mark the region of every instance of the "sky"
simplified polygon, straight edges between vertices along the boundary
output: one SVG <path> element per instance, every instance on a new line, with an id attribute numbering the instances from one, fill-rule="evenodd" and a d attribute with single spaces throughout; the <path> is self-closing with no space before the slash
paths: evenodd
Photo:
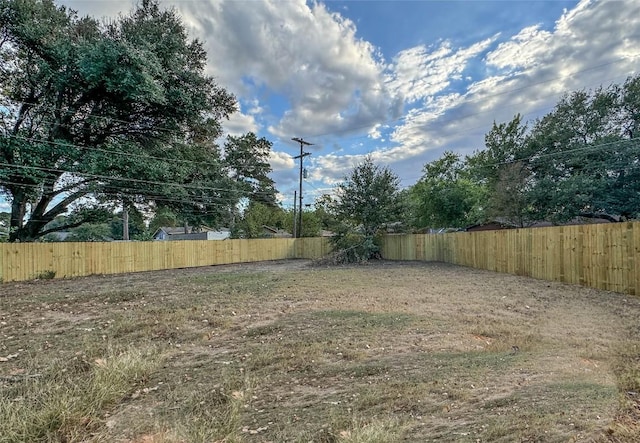
<path id="1" fill-rule="evenodd" d="M 208 54 L 208 74 L 214 76 L 218 84 L 236 95 L 241 110 L 224 123 L 226 133 L 236 135 L 252 131 L 274 143 L 270 160 L 283 207 L 293 206 L 293 192 L 298 189 L 299 162 L 292 157 L 300 153 L 300 145 L 290 139 L 299 138 L 314 144 L 304 149 L 312 154 L 303 159 L 308 178 L 303 183 L 304 204 L 311 204 L 321 193 L 329 193 L 368 154 L 380 165 L 388 167 L 400 178 L 403 189 L 412 185 L 421 177 L 424 165 L 440 157 L 447 150 L 465 155 L 484 148 L 484 136 L 495 122 L 510 121 L 517 112 L 530 122 L 551 111 L 563 93 L 624 82 L 627 77 L 638 74 L 640 67 L 640 0 L 536 0 L 522 1 L 448 0 L 362 0 L 342 1 L 268 0 L 160 0 L 162 6 L 176 8 L 192 37 L 203 41 Z M 106 19 L 130 12 L 135 4 L 132 0 L 56 0 L 80 14 Z"/>

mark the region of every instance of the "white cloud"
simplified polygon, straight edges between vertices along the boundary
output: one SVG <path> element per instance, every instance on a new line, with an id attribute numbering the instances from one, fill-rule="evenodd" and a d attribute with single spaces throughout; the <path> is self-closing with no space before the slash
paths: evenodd
<path id="1" fill-rule="evenodd" d="M 388 67 L 387 85 L 391 91 L 400 96 L 408 103 L 413 103 L 445 91 L 450 85 L 452 80 L 460 79 L 463 72 L 467 66 L 467 62 L 487 50 L 497 37 L 495 36 L 474 44 L 467 48 L 453 50 L 451 42 L 447 41 L 441 42 L 439 46 L 432 48 L 428 48 L 423 45 L 401 51 L 394 59 L 394 63 Z"/>
<path id="2" fill-rule="evenodd" d="M 264 109 L 260 104 L 259 100 L 255 99 L 254 98 L 251 102 L 251 106 L 247 112 L 251 115 L 258 115 L 263 113 Z"/>
<path id="3" fill-rule="evenodd" d="M 257 133 L 259 128 L 254 116 L 249 114 L 244 114 L 239 111 L 232 114 L 229 119 L 223 122 L 223 128 L 225 133 L 230 135 L 237 136 L 245 134 L 248 132 L 252 132 Z"/>
<path id="4" fill-rule="evenodd" d="M 373 139 L 380 139 L 382 135 L 380 131 L 380 129 L 382 125 L 378 123 L 373 126 L 374 127 L 370 129 L 368 133 L 368 136 Z"/>
<path id="5" fill-rule="evenodd" d="M 356 37 L 356 28 L 354 23 L 338 14 L 330 12 L 322 3 L 307 4 L 304 0 L 281 1 L 267 0 L 259 2 L 228 1 L 208 2 L 186 2 L 179 5 L 186 18 L 206 39 L 211 71 L 221 83 L 240 95 L 253 93 L 255 88 L 267 88 L 285 97 L 291 106 L 281 119 L 270 126 L 271 134 L 284 138 L 298 135 L 307 136 L 344 130 L 351 127 L 374 123 L 387 118 L 397 105 L 386 91 L 382 75 L 383 63 L 371 44 Z"/>
<path id="6" fill-rule="evenodd" d="M 341 155 L 329 154 L 318 158 L 314 161 L 312 170 L 314 175 L 313 178 L 320 179 L 323 184 L 331 187 L 343 181 L 349 172 L 365 158 L 365 155 Z"/>
<path id="7" fill-rule="evenodd" d="M 539 25 L 528 27 L 523 29 L 509 41 L 500 44 L 497 49 L 488 54 L 486 61 L 488 66 L 494 66 L 500 69 L 511 68 L 528 68 L 540 63 L 542 58 L 548 53 L 549 46 L 553 37 L 552 33 L 540 29 Z"/>
<path id="8" fill-rule="evenodd" d="M 527 74 L 523 80 L 556 78 L 552 85 L 562 90 L 569 90 L 592 85 L 594 79 L 606 84 L 609 80 L 608 76 L 620 72 L 628 74 L 632 68 L 631 59 L 639 54 L 638 45 L 640 38 L 640 3 L 632 1 L 603 1 L 583 0 L 573 9 L 565 12 L 557 21 L 552 31 L 541 30 L 539 26 L 526 28 L 493 51 L 487 57 L 487 66 L 501 68 L 510 68 Z M 549 86 L 545 84 L 540 89 Z"/>
<path id="9" fill-rule="evenodd" d="M 289 170 L 295 167 L 295 162 L 293 158 L 290 154 L 284 152 L 278 151 L 270 151 L 269 163 L 274 171 Z"/>
<path id="10" fill-rule="evenodd" d="M 431 66 L 425 60 L 428 55 L 423 51 L 412 51 L 410 57 L 401 57 L 417 73 L 411 81 L 397 82 L 399 90 L 406 91 L 410 100 L 418 100 L 431 93 L 436 96 L 423 101 L 423 106 L 410 110 L 404 120 L 394 131 L 392 139 L 399 146 L 380 151 L 381 158 L 403 168 L 414 176 L 423 164 L 436 158 L 446 149 L 467 153 L 483 147 L 483 136 L 490 128 L 493 121 L 508 121 L 518 112 L 530 120 L 550 111 L 563 92 L 622 82 L 628 76 L 636 72 L 640 42 L 640 2 L 626 1 L 599 1 L 582 0 L 573 10 L 566 11 L 551 30 L 545 31 L 539 26 L 527 27 L 493 49 L 488 50 L 483 60 L 478 62 L 489 75 L 470 83 L 459 95 L 436 93 L 437 88 L 445 91 L 444 84 L 460 75 L 461 69 L 443 69 L 426 85 L 418 81 L 418 67 Z M 451 58 L 452 53 L 442 50 L 435 52 Z M 468 51 L 475 57 L 483 51 Z M 406 78 L 396 74 L 396 79 Z"/>

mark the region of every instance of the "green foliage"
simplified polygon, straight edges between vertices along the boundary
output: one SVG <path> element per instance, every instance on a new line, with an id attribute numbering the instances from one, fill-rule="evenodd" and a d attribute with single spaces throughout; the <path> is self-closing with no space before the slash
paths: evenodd
<path id="1" fill-rule="evenodd" d="M 144 237 L 146 230 L 143 214 L 134 207 L 128 207 L 128 217 L 129 221 L 128 226 L 129 235 L 130 239 Z M 116 213 L 109 223 L 110 233 L 110 237 L 115 240 L 123 240 L 123 213 L 121 211 Z"/>
<path id="2" fill-rule="evenodd" d="M 254 133 L 251 132 L 240 137 L 228 136 L 224 148 L 226 165 L 229 169 L 232 177 L 246 193 L 250 200 L 262 203 L 271 206 L 276 206 L 276 193 L 274 182 L 268 175 L 272 170 L 269 161 L 269 155 L 273 144 L 265 138 L 258 139 Z"/>
<path id="3" fill-rule="evenodd" d="M 90 18 L 79 18 L 71 11 L 48 0 L 0 0 L 0 137 L 0 189 L 11 201 L 10 240 L 31 241 L 46 234 L 45 226 L 59 215 L 70 214 L 74 223 L 96 222 L 94 209 L 111 208 L 116 203 L 165 206 L 189 219 L 192 225 L 204 222 L 215 225 L 226 217 L 243 194 L 226 172 L 215 141 L 221 133 L 220 121 L 236 109 L 235 98 L 205 75 L 206 56 L 202 43 L 188 40 L 184 25 L 174 10 L 160 10 L 157 1 L 144 1 L 132 13 L 103 25 Z M 60 225 L 56 231 L 74 227 Z"/>
<path id="4" fill-rule="evenodd" d="M 363 162 L 356 166 L 350 174 L 346 177 L 344 182 L 337 186 L 336 192 L 338 199 L 330 204 L 331 210 L 340 222 L 332 239 L 339 262 L 357 262 L 374 258 L 379 258 L 379 241 L 378 237 L 387 225 L 405 221 L 405 202 L 399 190 L 399 178 L 387 168 L 376 165 L 371 157 L 367 157 Z"/>
<path id="5" fill-rule="evenodd" d="M 264 225 L 278 229 L 283 229 L 286 224 L 286 214 L 279 206 L 269 206 L 263 203 L 257 202 L 251 202 L 234 225 L 232 231 L 232 237 L 237 238 L 257 238 L 264 237 Z"/>
<path id="6" fill-rule="evenodd" d="M 353 229 L 350 225 L 341 225 L 341 227 L 336 231 L 331 239 L 334 249 L 331 259 L 337 264 L 360 263 L 375 259 L 381 258 L 380 240 L 379 236 L 367 235 L 357 229 Z"/>
<path id="7" fill-rule="evenodd" d="M 551 112 L 529 126 L 522 122 L 520 115 L 516 115 L 509 123 L 495 123 L 485 137 L 486 148 L 463 160 L 455 154 L 447 153 L 440 159 L 425 166 L 425 175 L 411 190 L 420 223 L 425 226 L 462 226 L 494 218 L 505 220 L 517 226 L 526 226 L 537 219 L 561 223 L 577 217 L 640 218 L 640 142 L 637 135 L 640 124 L 640 75 L 628 79 L 624 84 L 588 91 L 581 90 L 565 94 Z"/>
<path id="8" fill-rule="evenodd" d="M 519 159 L 523 154 L 523 148 L 526 141 L 527 129 L 527 125 L 522 123 L 521 115 L 517 114 L 510 122 L 498 124 L 494 122 L 491 129 L 485 136 L 485 149 L 474 153 L 474 154 L 466 159 L 467 166 L 471 177 L 478 181 L 486 184 L 491 191 L 495 190 L 497 184 L 500 180 L 501 170 L 507 165 Z"/>
<path id="9" fill-rule="evenodd" d="M 335 209 L 337 201 L 329 194 L 323 194 L 315 200 L 314 209 L 314 213 L 320 223 L 322 229 L 330 231 L 335 231 L 339 223 Z"/>
<path id="10" fill-rule="evenodd" d="M 373 236 L 386 224 L 403 221 L 404 210 L 403 201 L 400 197 L 399 178 L 390 169 L 376 165 L 371 158 L 367 157 L 363 162 L 356 166 L 353 170 L 336 189 L 339 200 L 335 204 L 333 211 L 339 220 L 350 224 L 354 227 L 360 226 L 365 236 Z"/>
<path id="11" fill-rule="evenodd" d="M 322 223 L 320 219 L 314 211 L 303 211 L 302 216 L 302 226 L 301 237 L 315 237 L 319 236 L 322 228 Z M 287 220 L 292 220 L 292 216 L 287 218 Z"/>
<path id="12" fill-rule="evenodd" d="M 159 228 L 164 227 L 175 227 L 181 225 L 178 216 L 170 209 L 166 207 L 161 207 L 156 209 L 155 213 L 149 224 L 149 230 L 152 234 L 156 232 Z"/>
<path id="13" fill-rule="evenodd" d="M 100 224 L 86 223 L 73 229 L 65 240 L 73 242 L 96 242 L 111 241 L 113 240 L 111 226 L 105 223 Z"/>
<path id="14" fill-rule="evenodd" d="M 416 206 L 416 213 L 419 225 L 423 227 L 441 228 L 446 227 L 463 227 L 478 222 L 483 216 L 482 202 L 485 197 L 486 190 L 485 186 L 473 181 L 465 164 L 458 155 L 450 152 L 446 152 L 440 159 L 425 165 L 423 177 L 412 189 L 411 194 Z"/>
<path id="15" fill-rule="evenodd" d="M 471 178 L 487 188 L 482 203 L 485 208 L 485 218 L 499 218 L 521 227 L 531 221 L 531 209 L 527 195 L 531 181 L 532 175 L 527 163 L 521 160 L 527 138 L 527 125 L 522 123 L 521 117 L 518 113 L 510 122 L 498 124 L 494 122 L 491 131 L 485 135 L 485 149 L 475 153 L 466 159 L 467 166 Z"/>
<path id="16" fill-rule="evenodd" d="M 83 222 L 79 224 L 68 216 L 59 216 L 47 224 L 44 231 L 47 233 L 39 239 L 46 242 L 69 241 L 85 242 L 123 240 L 123 215 L 121 211 L 115 214 L 109 213 L 102 214 L 103 217 L 95 218 L 96 223 L 89 223 Z M 144 218 L 143 214 L 134 207 L 129 208 L 129 231 L 130 239 L 137 240 L 151 240 L 153 232 L 149 233 L 145 227 Z M 60 230 L 57 227 L 63 227 L 65 231 L 68 231 L 68 235 L 63 238 L 59 235 Z"/>
<path id="17" fill-rule="evenodd" d="M 9 235 L 10 217 L 10 213 L 4 212 L 0 212 L 0 242 L 6 242 L 8 239 Z"/>
<path id="18" fill-rule="evenodd" d="M 488 192 L 487 213 L 490 217 L 504 220 L 515 226 L 521 227 L 525 227 L 534 220 L 532 209 L 530 202 L 530 185 L 532 178 L 531 174 L 524 163 L 520 162 L 514 162 L 501 165 L 497 179 L 493 186 Z"/>
<path id="19" fill-rule="evenodd" d="M 36 280 L 47 280 L 54 279 L 56 274 L 56 271 L 50 270 L 39 272 L 35 277 Z"/>
<path id="20" fill-rule="evenodd" d="M 594 91 L 577 91 L 564 96 L 552 112 L 535 123 L 525 147 L 524 155 L 528 160 L 528 168 L 535 177 L 530 192 L 530 203 L 537 217 L 561 222 L 582 214 L 613 214 L 633 218 L 638 217 L 640 205 L 640 142 L 632 137 L 640 114 L 640 103 L 637 99 L 638 77 L 627 81 L 622 87 L 611 86 L 607 89 L 600 88 Z"/>
<path id="21" fill-rule="evenodd" d="M 318 216 L 316 211 L 307 210 L 302 212 L 302 228 L 301 237 L 316 237 L 320 235 L 321 228 L 323 230 L 321 220 Z M 282 216 L 283 216 L 281 224 L 282 229 L 285 229 L 287 232 L 294 233 L 294 214 L 293 210 L 288 210 L 283 212 Z M 296 222 L 296 228 L 298 228 L 299 213 L 295 214 Z"/>

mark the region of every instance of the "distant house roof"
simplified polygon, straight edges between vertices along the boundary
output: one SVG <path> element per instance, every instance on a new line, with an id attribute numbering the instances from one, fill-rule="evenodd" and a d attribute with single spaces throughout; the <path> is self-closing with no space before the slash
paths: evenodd
<path id="1" fill-rule="evenodd" d="M 565 222 L 556 224 L 549 221 L 531 221 L 524 223 L 524 228 L 531 228 L 557 226 L 565 226 L 587 224 L 610 223 L 619 221 L 619 217 L 612 216 L 604 214 L 587 214 L 575 217 Z M 513 229 L 522 227 L 504 218 L 497 217 L 495 219 L 482 223 L 469 226 L 464 230 L 469 232 L 490 230 Z"/>
<path id="2" fill-rule="evenodd" d="M 57 231 L 49 233 L 44 237 L 44 241 L 59 242 L 66 241 L 67 239 L 71 234 L 71 232 L 67 231 Z"/>
<path id="3" fill-rule="evenodd" d="M 160 227 L 154 232 L 153 236 L 154 240 L 166 240 L 169 236 L 188 233 L 189 229 L 187 228 L 185 233 L 185 227 Z"/>
<path id="4" fill-rule="evenodd" d="M 192 228 L 187 227 L 186 232 L 185 231 L 185 227 L 159 227 L 153 235 L 154 240 L 223 240 L 229 238 L 231 234 L 229 228 L 220 228 L 219 230 L 215 230 L 208 228 L 199 229 L 199 232 L 192 232 Z"/>
<path id="5" fill-rule="evenodd" d="M 488 221 L 490 222 L 476 224 L 466 227 L 464 231 L 470 232 L 474 232 L 492 230 L 514 229 L 516 226 L 512 224 L 504 223 L 497 221 Z"/>
<path id="6" fill-rule="evenodd" d="M 265 237 L 278 238 L 289 238 L 293 237 L 292 234 L 282 229 L 277 228 L 265 225 L 262 226 L 264 234 Z"/>
<path id="7" fill-rule="evenodd" d="M 160 227 L 156 232 L 162 231 L 169 235 L 177 234 L 182 233 L 182 234 L 187 233 L 188 233 L 192 230 L 188 227 L 186 228 L 183 226 L 179 227 Z"/>

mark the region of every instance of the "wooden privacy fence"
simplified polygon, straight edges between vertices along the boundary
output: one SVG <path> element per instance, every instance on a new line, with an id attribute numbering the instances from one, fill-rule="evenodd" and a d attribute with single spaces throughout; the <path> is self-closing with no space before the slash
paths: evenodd
<path id="1" fill-rule="evenodd" d="M 547 280 L 578 284 L 591 287 L 636 295 L 640 295 L 640 222 L 599 224 L 474 232 L 416 235 L 392 235 L 384 238 L 382 255 L 385 259 L 405 260 L 439 261 L 499 272 L 527 276 Z"/>
<path id="2" fill-rule="evenodd" d="M 438 261 L 553 281 L 558 281 L 631 294 L 640 295 L 640 222 L 628 223 L 603 224 L 458 233 L 415 235 L 390 235 L 383 239 L 383 258 L 393 260 Z M 206 241 L 119 242 L 103 243 L 34 243 L 0 244 L 0 280 L 4 282 L 29 280 L 37 278 L 58 278 L 182 268 L 223 264 L 300 258 L 315 259 L 325 255 L 332 249 L 327 238 L 303 238 L 299 239 L 265 239 Z"/>
<path id="3" fill-rule="evenodd" d="M 207 241 L 106 242 L 84 243 L 65 242 L 55 243 L 8 243 L 0 244 L 0 282 L 21 281 L 39 278 L 58 278 L 75 277 L 96 274 L 111 274 L 248 262 L 301 258 L 312 259 L 321 257 L 329 253 L 330 247 L 327 238 L 278 239 L 254 239 Z"/>

